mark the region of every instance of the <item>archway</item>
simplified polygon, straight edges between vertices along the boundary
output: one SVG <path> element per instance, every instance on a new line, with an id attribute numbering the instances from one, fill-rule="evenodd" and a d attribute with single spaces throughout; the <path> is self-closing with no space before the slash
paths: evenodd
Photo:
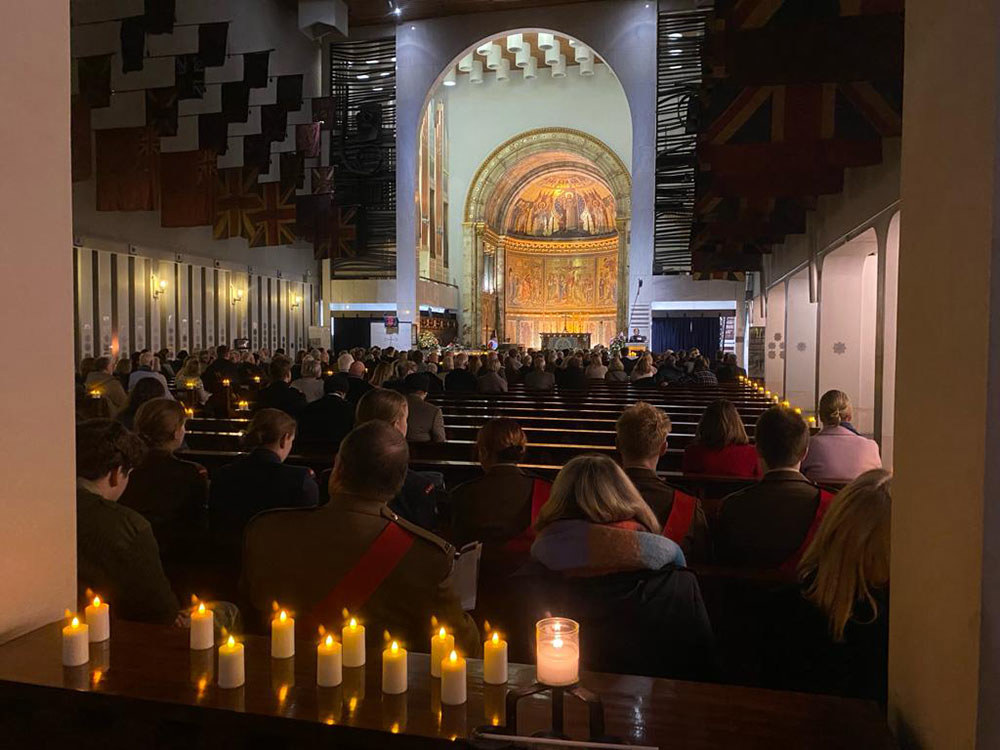
<path id="1" fill-rule="evenodd" d="M 463 341 L 474 343 L 485 340 L 494 329 L 501 340 L 537 346 L 543 328 L 590 334 L 592 343 L 605 343 L 625 325 L 627 308 L 628 250 L 631 212 L 631 181 L 626 165 L 604 142 L 582 131 L 563 128 L 542 128 L 519 134 L 497 147 L 478 168 L 468 191 L 463 216 Z"/>

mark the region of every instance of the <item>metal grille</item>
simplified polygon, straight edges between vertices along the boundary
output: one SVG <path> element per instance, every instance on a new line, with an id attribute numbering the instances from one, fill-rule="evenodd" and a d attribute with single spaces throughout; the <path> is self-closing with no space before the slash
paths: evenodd
<path id="1" fill-rule="evenodd" d="M 330 140 L 330 163 L 334 168 L 335 202 L 341 206 L 358 206 L 358 255 L 352 258 L 333 258 L 333 277 L 390 276 L 395 273 L 396 149 L 396 54 L 395 37 L 381 39 L 330 44 L 331 92 L 335 100 L 336 122 Z"/>
<path id="2" fill-rule="evenodd" d="M 693 11 L 660 11 L 658 18 L 657 91 L 657 150 L 653 270 L 656 275 L 687 272 L 691 270 L 691 240 L 694 214 L 696 158 L 695 153 L 698 128 L 698 93 L 702 78 L 702 53 L 709 10 L 701 9 Z"/>

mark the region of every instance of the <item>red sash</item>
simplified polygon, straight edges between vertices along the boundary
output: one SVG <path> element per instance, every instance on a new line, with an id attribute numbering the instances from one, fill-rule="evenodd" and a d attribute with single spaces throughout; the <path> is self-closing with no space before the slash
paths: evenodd
<path id="1" fill-rule="evenodd" d="M 794 574 L 802 557 L 812 542 L 821 522 L 835 495 L 825 490 L 820 489 L 819 503 L 813 520 L 801 545 L 796 552 L 779 567 L 782 572 Z"/>
<path id="2" fill-rule="evenodd" d="M 535 478 L 533 482 L 531 501 L 530 522 L 528 527 L 522 533 L 508 541 L 504 546 L 509 552 L 527 552 L 535 538 L 533 527 L 541 509 L 549 499 L 551 486 L 547 481 Z"/>
<path id="3" fill-rule="evenodd" d="M 398 524 L 390 521 L 353 567 L 312 611 L 309 618 L 314 626 L 322 625 L 329 627 L 342 619 L 342 611 L 346 608 L 352 613 L 360 610 L 381 584 L 399 564 L 414 542 L 414 536 Z"/>
<path id="4" fill-rule="evenodd" d="M 663 528 L 662 535 L 681 545 L 688 532 L 693 521 L 698 501 L 698 499 L 675 489 L 671 511 Z"/>

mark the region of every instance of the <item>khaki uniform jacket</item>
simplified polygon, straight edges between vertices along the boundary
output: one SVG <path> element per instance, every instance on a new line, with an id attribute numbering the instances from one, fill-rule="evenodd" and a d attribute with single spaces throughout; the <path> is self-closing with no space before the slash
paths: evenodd
<path id="1" fill-rule="evenodd" d="M 407 396 L 408 408 L 407 432 L 406 439 L 411 442 L 446 442 L 446 435 L 442 408 L 412 394 Z"/>
<path id="2" fill-rule="evenodd" d="M 399 524 L 415 538 L 411 547 L 361 608 L 359 619 L 366 625 L 368 649 L 382 648 L 382 633 L 386 630 L 412 651 L 427 651 L 432 630 L 432 615 L 454 633 L 457 647 L 465 654 L 476 656 L 482 650 L 478 630 L 472 618 L 464 612 L 453 584 L 454 547 L 439 537 L 397 516 L 384 503 L 353 494 L 336 493 L 327 505 L 313 509 L 272 510 L 258 515 L 246 526 L 242 590 L 257 613 L 269 615 L 276 600 L 307 622 L 313 609 L 317 607 L 362 557 L 389 523 Z M 338 630 L 342 622 L 323 623 L 327 628 Z"/>

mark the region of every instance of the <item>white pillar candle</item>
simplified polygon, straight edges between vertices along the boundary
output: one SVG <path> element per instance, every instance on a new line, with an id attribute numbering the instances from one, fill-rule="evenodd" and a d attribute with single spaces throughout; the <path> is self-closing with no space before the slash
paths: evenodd
<path id="1" fill-rule="evenodd" d="M 507 642 L 499 637 L 499 633 L 494 632 L 491 638 L 484 643 L 484 663 L 483 668 L 484 682 L 488 684 L 505 684 L 508 679 L 508 649 Z"/>
<path id="2" fill-rule="evenodd" d="M 74 616 L 69 624 L 63 628 L 62 655 L 62 662 L 64 666 L 73 667 L 80 666 L 87 663 L 89 659 L 89 628 L 87 624 L 80 622 L 78 617 Z"/>
<path id="3" fill-rule="evenodd" d="M 342 683 L 342 649 L 341 644 L 335 641 L 332 635 L 327 635 L 325 639 L 318 644 L 317 651 L 317 685 L 321 687 L 336 687 Z"/>
<path id="4" fill-rule="evenodd" d="M 466 660 L 453 651 L 443 660 L 441 666 L 441 703 L 445 705 L 460 705 L 465 703 L 467 698 L 466 673 Z"/>
<path id="5" fill-rule="evenodd" d="M 400 694 L 406 692 L 408 684 L 407 659 L 407 651 L 399 646 L 396 641 L 392 641 L 391 645 L 383 651 L 382 676 L 382 689 L 385 694 Z"/>
<path id="6" fill-rule="evenodd" d="M 191 615 L 190 622 L 190 649 L 195 650 L 211 649 L 214 645 L 214 615 L 213 611 L 205 607 L 203 601 Z"/>
<path id="7" fill-rule="evenodd" d="M 87 626 L 89 629 L 89 640 L 96 643 L 105 641 L 110 638 L 110 609 L 108 604 L 101 601 L 100 596 L 95 596 L 92 603 L 85 608 L 85 617 Z"/>
<path id="8" fill-rule="evenodd" d="M 348 624 L 342 629 L 343 665 L 347 667 L 359 667 L 365 665 L 365 627 L 358 624 L 356 618 L 351 618 Z"/>
<path id="9" fill-rule="evenodd" d="M 546 618 L 536 623 L 537 669 L 537 680 L 545 685 L 560 686 L 572 685 L 579 681 L 579 626 L 575 621 L 564 618 Z"/>
<path id="10" fill-rule="evenodd" d="M 218 656 L 218 684 L 220 688 L 236 688 L 241 686 L 245 683 L 244 645 L 236 642 L 233 636 L 230 636 L 227 642 L 219 647 Z"/>
<path id="11" fill-rule="evenodd" d="M 288 615 L 286 611 L 282 609 L 272 621 L 271 634 L 271 657 L 277 659 L 283 659 L 293 657 L 295 652 L 294 627 L 294 619 Z"/>
<path id="12" fill-rule="evenodd" d="M 441 678 L 441 663 L 455 648 L 454 636 L 447 633 L 444 627 L 440 627 L 438 633 L 431 637 L 431 647 L 430 670 L 431 676 Z"/>

